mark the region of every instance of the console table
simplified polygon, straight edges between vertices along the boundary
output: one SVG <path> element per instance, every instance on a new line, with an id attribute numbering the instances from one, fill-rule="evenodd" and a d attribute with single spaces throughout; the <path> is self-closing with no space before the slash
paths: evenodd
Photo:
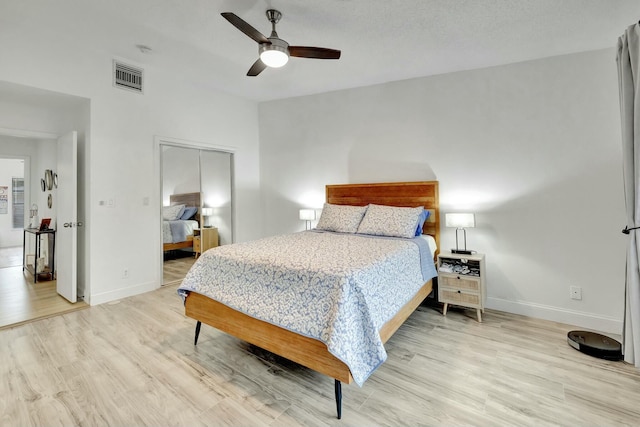
<path id="1" fill-rule="evenodd" d="M 23 271 L 28 271 L 34 276 L 34 283 L 37 283 L 39 275 L 43 274 L 44 275 L 49 274 L 50 280 L 54 280 L 55 260 L 55 229 L 40 230 L 36 228 L 25 228 L 23 234 Z M 48 259 L 47 261 L 48 269 L 38 272 L 38 262 L 40 258 L 41 250 L 41 240 L 43 235 L 47 235 L 48 247 Z M 26 254 L 27 241 L 27 237 L 28 233 L 30 239 L 32 235 L 35 239 L 35 253 L 31 254 Z M 27 259 L 27 255 L 34 255 L 34 260 L 33 265 L 28 264 Z"/>

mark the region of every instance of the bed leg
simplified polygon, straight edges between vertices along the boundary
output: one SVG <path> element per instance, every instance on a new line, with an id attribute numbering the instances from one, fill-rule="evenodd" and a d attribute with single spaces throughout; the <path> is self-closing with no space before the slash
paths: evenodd
<path id="1" fill-rule="evenodd" d="M 201 327 L 201 321 L 197 321 L 195 332 L 194 345 L 197 345 L 197 343 Z"/>
<path id="2" fill-rule="evenodd" d="M 341 389 L 341 383 L 340 381 L 336 379 L 335 382 L 335 396 L 337 411 L 337 419 L 341 419 L 342 394 Z"/>

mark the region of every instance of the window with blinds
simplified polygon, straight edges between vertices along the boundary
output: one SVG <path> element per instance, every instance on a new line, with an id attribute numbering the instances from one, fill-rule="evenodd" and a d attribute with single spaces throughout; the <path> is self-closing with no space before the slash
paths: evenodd
<path id="1" fill-rule="evenodd" d="M 13 228 L 18 229 L 24 228 L 24 178 L 12 178 L 12 224 Z"/>

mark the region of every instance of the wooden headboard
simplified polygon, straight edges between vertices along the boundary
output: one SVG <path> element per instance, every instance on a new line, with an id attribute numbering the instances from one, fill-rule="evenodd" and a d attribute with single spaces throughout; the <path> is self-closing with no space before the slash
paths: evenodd
<path id="1" fill-rule="evenodd" d="M 190 193 L 172 194 L 170 196 L 170 205 L 174 205 L 183 204 L 188 207 L 197 207 L 198 211 L 195 218 L 201 226 L 203 223 L 201 215 L 201 210 L 202 206 L 201 202 L 202 198 L 202 192 L 194 192 Z"/>
<path id="2" fill-rule="evenodd" d="M 326 185 L 326 202 L 332 204 L 362 206 L 369 204 L 376 204 L 393 206 L 410 207 L 423 206 L 431 212 L 423 227 L 423 234 L 428 234 L 434 237 L 440 249 L 440 219 L 438 191 L 438 181 L 423 181 L 421 182 L 408 182 L 386 183 L 328 185 Z"/>
<path id="3" fill-rule="evenodd" d="M 170 205 L 184 204 L 186 206 L 192 207 L 196 207 L 201 208 L 201 192 L 193 192 L 195 193 L 190 193 L 174 194 L 170 195 Z"/>

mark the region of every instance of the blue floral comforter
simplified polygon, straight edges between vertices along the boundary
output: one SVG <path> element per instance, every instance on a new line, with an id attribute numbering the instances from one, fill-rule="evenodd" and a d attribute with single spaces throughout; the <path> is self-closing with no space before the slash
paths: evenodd
<path id="1" fill-rule="evenodd" d="M 191 291 L 205 295 L 247 315 L 324 342 L 329 351 L 348 366 L 356 383 L 361 386 L 376 368 L 386 360 L 387 355 L 378 332 L 416 293 L 424 283 L 436 275 L 432 257 L 421 252 L 419 239 L 378 238 L 361 235 L 308 231 L 219 247 L 206 251 L 196 262 L 187 275 L 178 291 L 183 298 Z"/>

